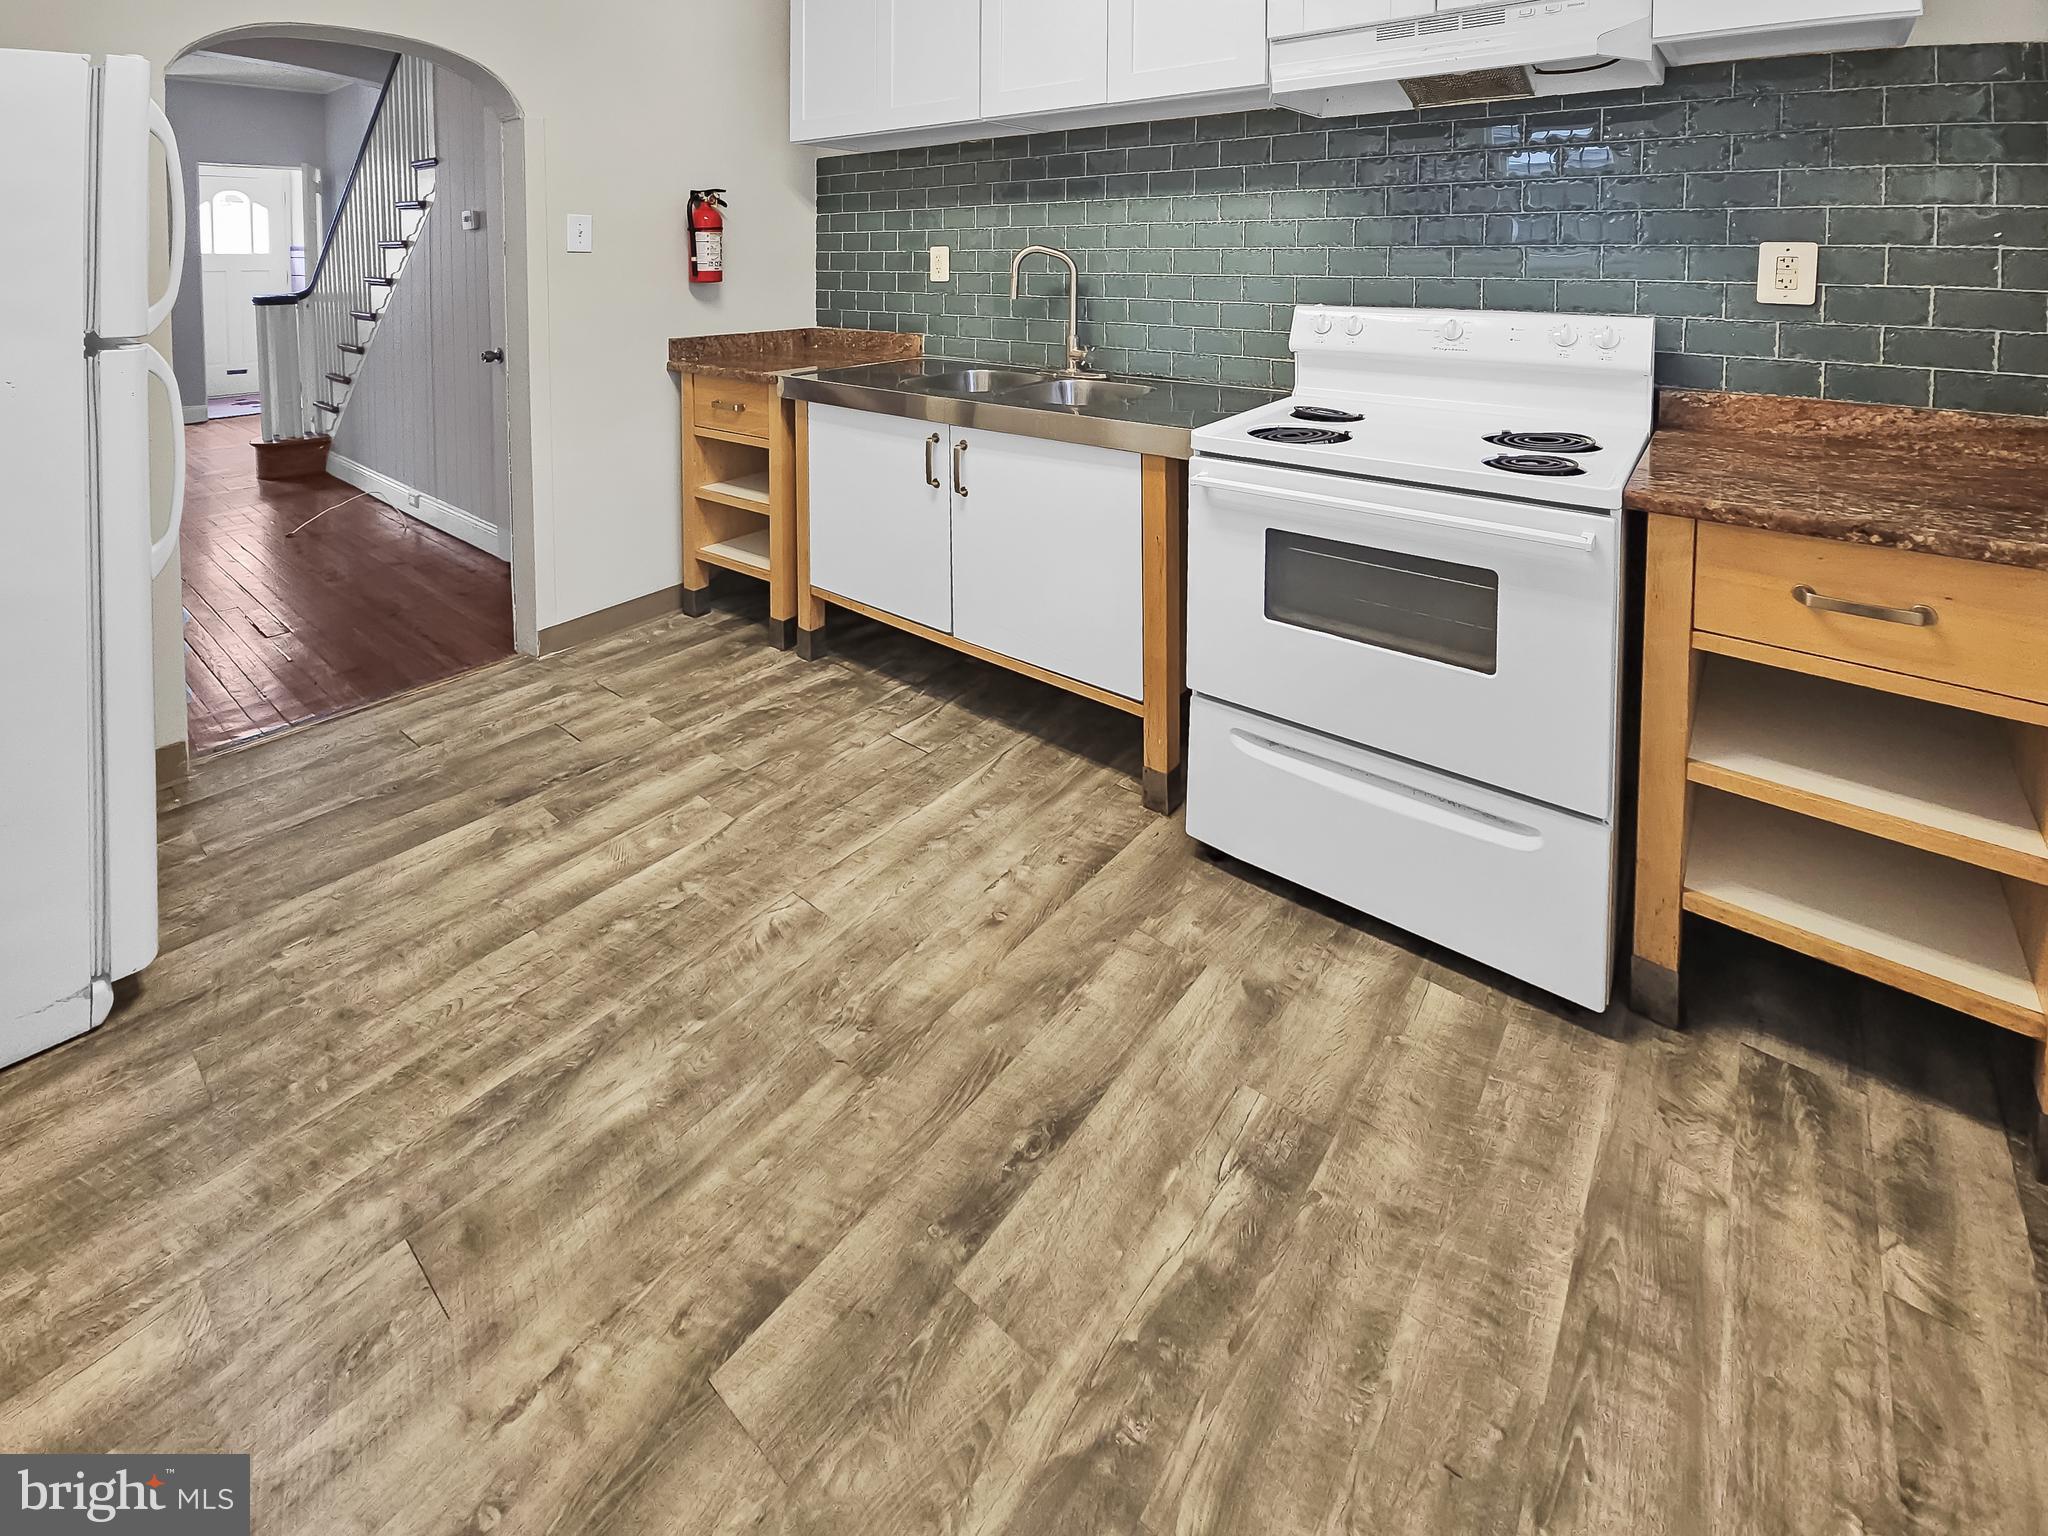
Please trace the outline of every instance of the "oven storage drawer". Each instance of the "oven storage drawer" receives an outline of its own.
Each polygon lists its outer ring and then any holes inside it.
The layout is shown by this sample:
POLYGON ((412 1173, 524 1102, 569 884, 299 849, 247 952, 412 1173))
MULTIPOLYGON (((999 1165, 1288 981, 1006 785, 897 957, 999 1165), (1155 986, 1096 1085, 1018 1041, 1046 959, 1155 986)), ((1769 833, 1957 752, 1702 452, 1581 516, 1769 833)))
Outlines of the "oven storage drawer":
POLYGON ((1198 695, 1192 704, 1186 822, 1189 835, 1204 843, 1591 1009, 1605 1008, 1610 993, 1615 843, 1612 826, 1481 787, 1198 695))
POLYGON ((1694 626, 1707 632, 2048 704, 2048 574, 2032 570, 1727 525, 1699 526, 1694 626))

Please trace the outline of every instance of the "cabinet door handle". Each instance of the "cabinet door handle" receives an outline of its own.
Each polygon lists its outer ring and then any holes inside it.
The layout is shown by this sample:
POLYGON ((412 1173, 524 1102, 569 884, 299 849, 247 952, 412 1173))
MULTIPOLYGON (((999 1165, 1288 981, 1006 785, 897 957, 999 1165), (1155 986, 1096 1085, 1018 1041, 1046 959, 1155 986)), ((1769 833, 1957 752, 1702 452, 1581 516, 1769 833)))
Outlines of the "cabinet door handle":
POLYGON ((964 455, 969 445, 964 438, 955 443, 953 458, 953 490, 960 498, 965 498, 970 494, 964 482, 964 455))
POLYGON ((743 414, 747 408, 745 402, 731 402, 714 398, 711 402, 712 408, 719 411, 727 411, 737 414, 743 414))
POLYGON ((932 451, 941 441, 941 434, 933 433, 926 440, 924 452, 924 474, 927 485, 931 488, 941 488, 942 483, 934 470, 932 451))
POLYGON ((1937 612, 1928 605, 1920 604, 1908 608, 1888 607, 1828 596, 1802 584, 1792 589, 1794 599, 1811 609, 1892 623, 1922 627, 1934 625, 1937 621, 1937 612))

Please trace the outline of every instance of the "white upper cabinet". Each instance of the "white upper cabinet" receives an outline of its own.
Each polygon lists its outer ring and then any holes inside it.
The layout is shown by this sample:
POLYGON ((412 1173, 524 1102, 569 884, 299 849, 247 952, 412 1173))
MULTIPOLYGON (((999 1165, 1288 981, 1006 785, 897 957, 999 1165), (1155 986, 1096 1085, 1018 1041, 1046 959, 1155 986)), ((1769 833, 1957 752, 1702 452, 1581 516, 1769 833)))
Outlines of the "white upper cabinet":
POLYGON ((977 5, 959 0, 791 0, 791 120, 793 141, 804 142, 842 140, 978 121, 982 114, 980 13, 977 5))
POLYGON ((982 117, 980 62, 982 53, 980 16, 975 5, 958 0, 883 0, 890 32, 891 128, 902 128, 975 121, 982 117))
POLYGON ((1136 102, 1261 88, 1267 83, 1269 51, 1265 0, 1109 0, 1108 99, 1114 102, 1136 102))
POLYGON ((1112 0, 981 0, 981 110, 984 117, 997 118, 1100 105, 1107 101, 1112 0))

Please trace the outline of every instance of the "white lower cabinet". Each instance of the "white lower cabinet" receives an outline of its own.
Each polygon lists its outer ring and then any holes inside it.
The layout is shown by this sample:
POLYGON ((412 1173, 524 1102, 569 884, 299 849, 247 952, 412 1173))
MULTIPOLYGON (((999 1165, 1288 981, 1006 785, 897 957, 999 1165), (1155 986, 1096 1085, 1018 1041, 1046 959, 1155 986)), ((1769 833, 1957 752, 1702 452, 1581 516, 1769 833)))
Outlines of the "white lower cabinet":
POLYGON ((951 507, 954 634, 967 642, 1132 699, 1142 698, 1142 461, 1137 454, 958 428, 953 433, 964 495, 956 493, 951 507))
POLYGON ((810 582, 812 586, 941 631, 951 631, 953 619, 947 429, 924 422, 824 405, 809 406, 808 438, 810 582))
POLYGON ((1143 696, 1142 459, 1135 454, 930 423, 825 405, 811 405, 808 424, 809 571, 812 588, 942 632, 987 651, 1135 700, 1143 696))

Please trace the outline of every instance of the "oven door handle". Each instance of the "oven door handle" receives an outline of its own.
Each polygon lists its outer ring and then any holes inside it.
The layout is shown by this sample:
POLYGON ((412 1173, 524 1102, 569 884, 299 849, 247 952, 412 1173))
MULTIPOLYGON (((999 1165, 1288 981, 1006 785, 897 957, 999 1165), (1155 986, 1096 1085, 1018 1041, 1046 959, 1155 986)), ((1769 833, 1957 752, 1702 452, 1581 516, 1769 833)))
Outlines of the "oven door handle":
POLYGON ((1375 504, 1367 506, 1345 497, 1237 481, 1198 473, 1191 478, 1194 485, 1224 492, 1321 506, 1387 519, 1588 553, 1597 547, 1598 534, 1590 532, 1566 533, 1402 509, 1393 509, 1375 504))

